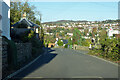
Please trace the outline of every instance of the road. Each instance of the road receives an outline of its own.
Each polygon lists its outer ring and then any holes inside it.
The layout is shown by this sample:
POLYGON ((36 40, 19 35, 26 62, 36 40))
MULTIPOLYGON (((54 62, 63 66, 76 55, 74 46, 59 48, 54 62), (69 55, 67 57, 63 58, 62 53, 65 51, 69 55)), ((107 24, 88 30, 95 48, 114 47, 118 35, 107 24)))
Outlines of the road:
POLYGON ((78 51, 66 49, 61 49, 57 48, 55 49, 49 49, 47 53, 44 55, 43 55, 35 62, 27 68, 15 76, 13 77, 17 78, 19 77, 26 78, 118 78, 118 66, 103 60, 99 59, 96 58, 88 55, 86 55, 87 51, 78 51))

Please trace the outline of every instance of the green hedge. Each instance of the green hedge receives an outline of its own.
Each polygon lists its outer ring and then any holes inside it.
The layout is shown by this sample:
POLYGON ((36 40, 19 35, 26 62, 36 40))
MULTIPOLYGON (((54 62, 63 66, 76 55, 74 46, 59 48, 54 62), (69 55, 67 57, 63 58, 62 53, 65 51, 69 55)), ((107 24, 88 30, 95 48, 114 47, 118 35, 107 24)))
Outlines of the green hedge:
POLYGON ((17 49, 14 41, 10 40, 9 40, 6 38, 3 39, 8 43, 7 49, 8 57, 8 64, 9 68, 14 69, 17 67, 17 49))
POLYGON ((94 51, 93 49, 91 53, 90 51, 91 54, 100 56, 101 57, 109 59, 113 61, 120 61, 120 39, 113 38, 109 39, 111 38, 105 38, 107 39, 103 39, 100 41, 101 47, 102 48, 96 49, 95 47, 94 51))
POLYGON ((68 44, 65 44, 64 48, 68 48, 68 44))

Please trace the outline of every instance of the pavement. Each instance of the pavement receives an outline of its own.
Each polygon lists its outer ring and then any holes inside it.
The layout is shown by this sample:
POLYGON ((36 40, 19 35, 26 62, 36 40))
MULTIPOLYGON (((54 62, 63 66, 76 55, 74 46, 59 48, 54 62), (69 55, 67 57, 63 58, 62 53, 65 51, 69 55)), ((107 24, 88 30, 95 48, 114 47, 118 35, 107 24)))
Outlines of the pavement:
POLYGON ((86 55, 87 51, 77 51, 68 49, 58 48, 54 48, 50 49, 50 48, 45 50, 47 50, 47 53, 43 55, 39 58, 33 63, 28 67, 13 77, 14 78, 19 78, 23 79, 28 78, 101 78, 118 78, 118 66, 109 62, 99 59, 96 58, 88 55, 86 55))

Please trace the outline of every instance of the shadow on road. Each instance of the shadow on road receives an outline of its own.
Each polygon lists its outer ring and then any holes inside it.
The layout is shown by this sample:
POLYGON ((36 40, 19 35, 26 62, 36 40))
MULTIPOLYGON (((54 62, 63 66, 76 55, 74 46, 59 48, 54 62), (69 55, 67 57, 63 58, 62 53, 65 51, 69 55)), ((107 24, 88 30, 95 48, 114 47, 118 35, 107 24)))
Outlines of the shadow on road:
POLYGON ((47 50, 47 53, 42 55, 39 59, 32 64, 21 72, 19 73, 10 80, 21 80, 26 76, 33 72, 44 65, 48 63, 54 58, 55 58, 57 54, 56 53, 52 54, 51 52, 56 51, 49 48, 45 49, 47 50))
POLYGON ((48 48, 48 53, 55 51, 56 50, 52 50, 51 48, 48 48))

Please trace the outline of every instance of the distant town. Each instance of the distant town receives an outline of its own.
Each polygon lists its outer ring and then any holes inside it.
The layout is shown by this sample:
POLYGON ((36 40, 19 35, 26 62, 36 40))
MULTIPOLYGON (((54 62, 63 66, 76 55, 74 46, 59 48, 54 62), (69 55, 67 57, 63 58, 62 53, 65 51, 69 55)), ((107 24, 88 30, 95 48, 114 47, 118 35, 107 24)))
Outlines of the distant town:
MULTIPOLYGON (((99 39, 100 33, 103 30, 105 30, 108 37, 116 37, 116 38, 120 37, 119 25, 118 20, 114 20, 98 21, 80 21, 64 20, 60 20, 62 21, 50 22, 42 23, 42 27, 43 25, 45 35, 48 36, 48 34, 50 38, 51 35, 50 41, 53 43, 56 43, 55 45, 57 45, 56 39, 57 40, 60 39, 65 40, 73 37, 74 28, 78 28, 78 29, 81 33, 83 38, 86 39, 91 39, 95 40, 97 36, 99 39)), ((48 38, 48 37, 46 38, 47 40, 48 38)))

